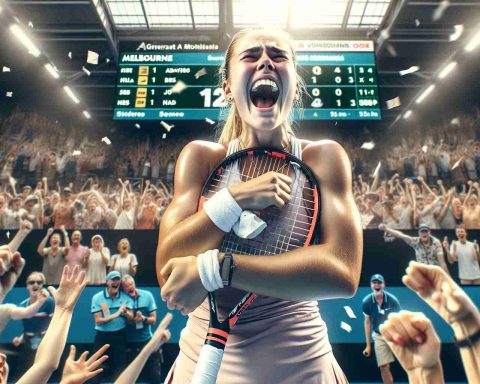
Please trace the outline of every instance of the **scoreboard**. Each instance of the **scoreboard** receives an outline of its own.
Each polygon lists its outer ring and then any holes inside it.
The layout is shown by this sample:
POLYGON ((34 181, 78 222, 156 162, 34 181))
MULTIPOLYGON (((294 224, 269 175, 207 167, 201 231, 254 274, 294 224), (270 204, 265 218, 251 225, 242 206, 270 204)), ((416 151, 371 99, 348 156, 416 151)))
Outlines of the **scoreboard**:
MULTIPOLYGON (((177 119, 190 120, 219 119, 227 106, 218 75, 220 67, 224 59, 224 50, 215 44, 193 43, 140 43, 136 49, 130 46, 122 50, 119 56, 114 112, 114 120, 173 120, 177 119)), ((299 71, 304 80, 307 91, 303 99, 303 110, 294 110, 294 119, 317 120, 381 120, 381 113, 373 41, 331 41, 307 40, 295 42, 299 71)))

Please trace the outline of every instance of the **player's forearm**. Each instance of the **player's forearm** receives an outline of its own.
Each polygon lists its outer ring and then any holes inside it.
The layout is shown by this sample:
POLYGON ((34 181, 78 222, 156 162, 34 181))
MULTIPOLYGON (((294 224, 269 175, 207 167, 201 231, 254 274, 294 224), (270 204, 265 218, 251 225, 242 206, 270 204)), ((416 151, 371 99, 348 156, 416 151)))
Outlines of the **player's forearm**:
POLYGON ((267 296, 288 300, 315 300, 350 297, 354 294, 358 286, 361 267, 362 240, 361 237, 356 245, 340 247, 336 250, 325 244, 312 246, 273 256, 257 256, 233 255, 236 268, 233 275, 232 287, 267 296))
MULTIPOLYGON (((459 349, 463 364, 467 377, 469 383, 480 383, 480 369, 479 365, 480 357, 480 341, 476 341, 468 346, 460 348, 459 349)), ((463 340, 468 339, 480 329, 480 315, 478 312, 464 318, 461 322, 457 322, 452 324, 456 340, 463 340)))
POLYGON ((438 363, 433 367, 427 369, 425 368, 418 368, 407 372, 408 377, 409 381, 409 384, 426 384, 435 383, 442 384, 444 383, 443 370, 439 360, 438 363))
POLYGON ((211 249, 218 248, 225 234, 222 230, 217 227, 203 210, 202 210, 185 219, 179 223, 172 225, 167 229, 161 227, 161 238, 158 245, 157 252, 157 273, 172 258, 193 255, 197 255, 211 249), (162 236, 163 231, 166 235, 162 236))

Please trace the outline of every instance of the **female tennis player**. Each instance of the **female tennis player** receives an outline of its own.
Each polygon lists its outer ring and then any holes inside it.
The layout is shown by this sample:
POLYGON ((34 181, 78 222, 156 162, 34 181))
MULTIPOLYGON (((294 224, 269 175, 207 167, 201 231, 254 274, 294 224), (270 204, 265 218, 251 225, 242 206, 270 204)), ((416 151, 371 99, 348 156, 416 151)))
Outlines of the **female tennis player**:
MULTIPOLYGON (((177 161, 173 200, 163 216, 160 229, 156 267, 162 298, 170 309, 177 309, 190 317, 180 339, 180 352, 166 382, 180 384, 210 381, 192 380, 206 336, 213 344, 227 341, 216 382, 241 384, 264 383, 316 383, 327 384, 348 382, 332 353, 326 326, 319 313, 317 300, 351 297, 356 291, 360 275, 363 243, 360 219, 351 191, 351 166, 345 151, 339 144, 329 140, 309 141, 296 138, 291 128, 290 121, 293 106, 301 97, 302 83, 297 71, 296 56, 290 36, 279 30, 251 29, 237 33, 228 47, 222 72, 224 94, 230 105, 230 111, 218 143, 195 141, 186 145, 177 161), (310 168, 320 190, 308 196, 318 197, 318 204, 310 216, 305 208, 300 209, 316 225, 313 242, 310 234, 304 244, 288 251, 273 252, 223 252, 226 238, 235 231, 241 238, 254 238, 249 242, 273 241, 282 243, 286 237, 269 233, 269 218, 261 213, 268 211, 274 216, 290 208, 281 220, 288 223, 292 212, 300 211, 298 203, 289 208, 294 199, 308 205, 305 192, 296 193, 299 178, 296 171, 284 172, 284 166, 252 171, 246 168, 255 160, 243 159, 236 167, 255 177, 239 177, 211 196, 204 186, 213 169, 218 175, 232 172, 232 168, 216 168, 216 164, 244 148, 273 147, 279 151, 264 151, 271 157, 283 158, 286 150, 310 168), (208 299, 213 291, 216 296, 220 318, 225 318, 246 292, 253 292, 258 296, 247 309, 238 311, 241 316, 229 335, 220 331, 212 335, 211 314, 208 299), (202 195, 211 199, 204 204, 200 203, 202 195)), ((297 237, 296 227, 292 227, 289 237, 297 237)))

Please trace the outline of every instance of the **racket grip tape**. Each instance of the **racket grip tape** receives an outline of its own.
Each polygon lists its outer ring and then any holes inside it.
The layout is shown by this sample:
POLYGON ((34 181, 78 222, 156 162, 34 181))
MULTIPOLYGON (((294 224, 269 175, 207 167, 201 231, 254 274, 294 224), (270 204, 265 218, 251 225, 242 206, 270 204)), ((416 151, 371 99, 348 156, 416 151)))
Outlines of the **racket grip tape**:
POLYGON ((204 344, 201 350, 196 368, 193 377, 191 384, 215 384, 220 367, 224 352, 224 350, 216 348, 208 344, 204 344))

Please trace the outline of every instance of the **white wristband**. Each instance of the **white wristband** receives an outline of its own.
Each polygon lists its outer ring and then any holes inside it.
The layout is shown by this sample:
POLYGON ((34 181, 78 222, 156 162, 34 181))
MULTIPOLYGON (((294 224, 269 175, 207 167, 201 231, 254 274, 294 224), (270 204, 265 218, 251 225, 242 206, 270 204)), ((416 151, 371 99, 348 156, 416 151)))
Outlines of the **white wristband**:
POLYGON ((220 274, 220 270, 218 257, 219 249, 214 249, 206 252, 197 256, 197 265, 201 281, 203 285, 207 291, 212 292, 218 289, 223 288, 222 280, 220 274))
POLYGON ((227 233, 231 231, 233 226, 238 220, 242 212, 241 208, 229 192, 227 188, 223 188, 223 189, 214 194, 208 201, 204 203, 203 208, 205 212, 216 226, 223 231, 227 233))

